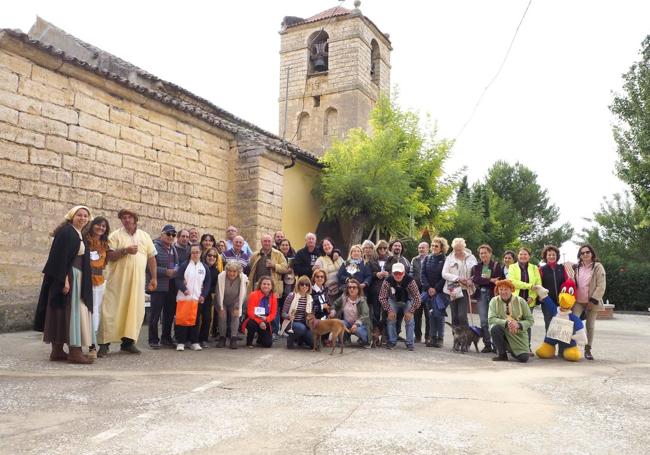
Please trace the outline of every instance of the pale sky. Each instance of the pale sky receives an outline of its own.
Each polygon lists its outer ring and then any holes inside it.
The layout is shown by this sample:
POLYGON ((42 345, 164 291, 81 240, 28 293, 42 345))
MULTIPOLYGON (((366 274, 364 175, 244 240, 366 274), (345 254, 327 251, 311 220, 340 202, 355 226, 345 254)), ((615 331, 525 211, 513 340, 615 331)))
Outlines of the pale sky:
MULTIPOLYGON (((470 182, 481 178, 495 159, 518 160, 538 173, 540 184, 549 190, 551 200, 561 208, 562 221, 569 221, 579 230, 584 224, 581 219, 599 208, 602 198, 626 188, 613 174, 616 155, 611 130, 613 118, 608 109, 614 91, 620 91, 621 76, 638 57, 639 46, 649 30, 650 2, 639 0, 533 0, 505 67, 480 104, 474 117, 459 138, 448 166, 449 171, 466 165, 470 182)), ((27 31, 38 15, 80 38, 213 102, 217 105, 272 132, 278 133, 278 114, 280 23, 285 15, 307 17, 339 4, 352 10, 354 1, 295 0, 277 1, 256 0, 227 2, 113 1, 22 1, 2 9, 0 27, 27 31)), ((501 0, 393 1, 363 0, 360 10, 390 36, 393 44, 391 84, 399 87, 401 106, 429 115, 438 123, 439 137, 454 138, 470 115, 479 96, 500 65, 528 0, 501 0)))

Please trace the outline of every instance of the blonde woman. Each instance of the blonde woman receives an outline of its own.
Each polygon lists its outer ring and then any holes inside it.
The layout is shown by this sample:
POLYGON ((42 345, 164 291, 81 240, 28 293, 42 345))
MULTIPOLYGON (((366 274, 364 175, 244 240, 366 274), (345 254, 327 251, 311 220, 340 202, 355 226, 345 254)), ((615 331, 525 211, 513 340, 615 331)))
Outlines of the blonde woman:
POLYGON ((337 273, 345 261, 341 258, 334 260, 333 255, 335 247, 331 239, 324 238, 322 244, 323 255, 318 258, 313 266, 313 270, 323 270, 327 275, 327 279, 325 285, 328 291, 328 296, 331 303, 342 294, 338 286, 337 273))
POLYGON ((443 291, 450 296, 451 308, 452 325, 457 326, 468 326, 467 314, 469 301, 469 296, 473 291, 474 287, 471 275, 471 268, 478 263, 472 252, 466 246, 466 241, 462 238, 454 238, 452 241, 452 253, 446 258, 442 272, 442 276, 446 281, 443 291))
POLYGON ((351 247, 347 261, 341 266, 337 274, 339 286, 343 289, 349 279, 353 278, 359 282, 362 290, 366 290, 370 285, 372 278, 370 269, 364 264, 363 255, 363 251, 361 245, 357 244, 351 247))

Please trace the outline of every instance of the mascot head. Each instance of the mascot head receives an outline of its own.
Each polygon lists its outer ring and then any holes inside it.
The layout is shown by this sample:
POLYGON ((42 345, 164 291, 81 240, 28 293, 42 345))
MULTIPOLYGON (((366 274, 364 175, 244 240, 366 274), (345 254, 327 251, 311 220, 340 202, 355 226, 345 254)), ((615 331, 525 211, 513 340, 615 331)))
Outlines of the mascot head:
POLYGON ((564 310, 570 310, 573 306, 576 300, 575 293, 576 286, 574 281, 569 278, 563 283, 560 288, 560 292, 558 298, 559 302, 559 306, 564 310))

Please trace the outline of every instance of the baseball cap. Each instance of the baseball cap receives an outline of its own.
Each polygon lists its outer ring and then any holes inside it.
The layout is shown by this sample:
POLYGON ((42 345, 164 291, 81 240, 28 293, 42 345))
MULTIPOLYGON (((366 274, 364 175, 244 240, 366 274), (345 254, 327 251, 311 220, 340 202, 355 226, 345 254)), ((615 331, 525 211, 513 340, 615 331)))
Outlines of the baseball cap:
POLYGON ((162 229, 161 232, 176 232, 176 230, 174 226, 170 224, 166 224, 162 229))
POLYGON ((405 268, 403 264, 401 263, 394 263, 392 267, 392 273, 405 273, 405 268))

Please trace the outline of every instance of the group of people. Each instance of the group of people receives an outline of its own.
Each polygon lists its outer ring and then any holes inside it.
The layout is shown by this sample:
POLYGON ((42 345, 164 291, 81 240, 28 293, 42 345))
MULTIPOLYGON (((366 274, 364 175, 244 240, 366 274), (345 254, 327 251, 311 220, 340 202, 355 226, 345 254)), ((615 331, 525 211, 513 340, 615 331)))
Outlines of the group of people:
MULTIPOLYGON (((536 285, 545 287, 555 302, 567 268, 558 264, 559 249, 551 245, 542 252, 544 263, 540 268, 530 262, 530 250, 505 251, 502 266, 494 259, 490 245, 480 245, 478 261, 461 238, 453 239, 449 256, 447 240, 436 236, 431 243, 419 243, 418 255, 409 260, 402 255, 404 248, 400 240, 389 243, 384 240, 351 246, 346 260, 328 237, 318 243, 315 233, 306 234, 304 247, 296 251, 281 231, 260 237, 261 249, 254 251, 233 225, 227 228, 223 241, 195 228, 179 230, 167 223, 154 240, 138 226, 138 213, 126 208, 117 212, 122 227, 111 232, 108 219, 101 216, 93 218, 88 206, 74 206, 53 233, 53 241, 45 267, 42 287, 35 317, 35 329, 43 332, 43 340, 51 345, 50 360, 86 364, 110 353, 110 343, 120 343, 121 352, 140 354, 136 344, 145 314, 145 289, 150 297, 148 339, 149 349, 170 348, 199 351, 208 347, 212 336, 216 347, 236 349, 243 338, 248 347, 270 347, 284 336, 288 350, 301 346, 312 348, 312 325, 325 318, 340 318, 361 347, 370 347, 373 337, 385 337, 387 349, 393 349, 401 339, 409 351, 424 341, 428 347, 442 347, 447 310, 450 306, 452 326, 467 326, 471 300, 476 299, 485 351, 498 353, 494 360, 506 360, 508 352, 521 361, 528 361, 533 308, 537 305, 536 285), (405 339, 399 336, 404 323, 405 339)), ((574 266, 577 285, 575 312, 586 314, 588 342, 584 357, 591 358, 595 319, 605 289, 605 273, 591 246, 583 245, 574 266)), ((551 316, 544 312, 546 329, 551 316)))

